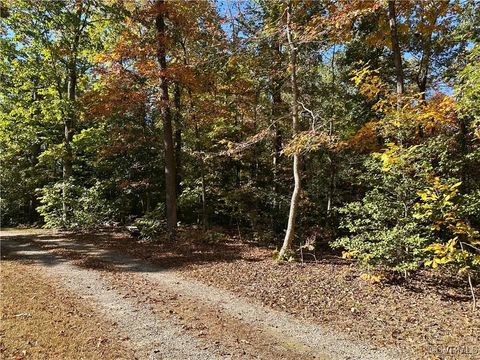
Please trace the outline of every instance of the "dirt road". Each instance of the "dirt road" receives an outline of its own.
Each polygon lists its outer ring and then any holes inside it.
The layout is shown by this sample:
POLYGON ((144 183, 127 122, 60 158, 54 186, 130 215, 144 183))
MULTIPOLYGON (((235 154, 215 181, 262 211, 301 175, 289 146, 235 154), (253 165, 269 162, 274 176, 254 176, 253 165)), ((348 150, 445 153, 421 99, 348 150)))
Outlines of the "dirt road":
POLYGON ((13 230, 1 232, 2 261, 27 263, 51 281, 76 296, 79 302, 88 304, 98 317, 116 325, 110 329, 110 335, 120 339, 125 339, 133 354, 124 358, 155 359, 227 359, 231 358, 262 359, 404 359, 409 356, 387 349, 376 349, 347 337, 343 334, 295 318, 290 315, 267 308, 250 300, 192 279, 186 279, 173 270, 165 270, 121 253, 96 248, 94 244, 77 243, 50 232, 13 230))

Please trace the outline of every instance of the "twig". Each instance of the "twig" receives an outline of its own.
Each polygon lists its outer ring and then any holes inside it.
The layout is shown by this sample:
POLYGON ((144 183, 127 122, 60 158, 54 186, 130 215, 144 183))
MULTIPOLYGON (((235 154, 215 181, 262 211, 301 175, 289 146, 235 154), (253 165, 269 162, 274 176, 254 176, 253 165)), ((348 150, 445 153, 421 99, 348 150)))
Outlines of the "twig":
POLYGON ((301 241, 300 245, 300 249, 301 259, 302 265, 304 265, 303 248, 303 244, 301 241))
MULTIPOLYGON (((476 308, 476 298, 472 282, 471 277, 471 276, 470 272, 467 273, 469 288, 470 286, 470 291, 472 296, 473 304, 473 310, 477 309, 476 308)), ((460 242, 460 246, 462 251, 465 251, 463 246, 463 242, 460 242)))
POLYGON ((468 280, 472 297, 473 301, 473 310, 477 309, 476 308, 476 297, 474 291, 473 285, 472 283, 471 276, 472 275, 468 274, 468 280))
MULTIPOLYGON (((461 244, 466 245, 480 252, 480 248, 478 248, 468 243, 462 242, 460 242, 461 244)), ((462 249, 463 251, 463 246, 462 249)))
POLYGON ((298 100, 296 101, 301 105, 305 112, 309 113, 312 118, 312 130, 315 130, 317 116, 315 116, 314 112, 306 107, 303 102, 302 102, 298 100))

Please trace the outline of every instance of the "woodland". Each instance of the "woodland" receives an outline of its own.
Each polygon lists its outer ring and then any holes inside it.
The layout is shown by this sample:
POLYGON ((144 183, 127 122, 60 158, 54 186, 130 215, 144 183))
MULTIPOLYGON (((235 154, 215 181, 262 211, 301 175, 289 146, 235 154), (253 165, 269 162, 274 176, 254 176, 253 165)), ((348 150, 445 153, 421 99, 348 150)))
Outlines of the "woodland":
POLYGON ((480 4, 475 0, 289 0, 172 1, 103 0, 1 0, 0 5, 0 60, 1 227, 33 226, 68 230, 79 234, 107 227, 126 227, 146 242, 176 242, 180 231, 200 230, 210 242, 231 234, 271 249, 273 257, 279 262, 311 261, 326 253, 353 260, 354 265, 368 270, 364 278, 379 283, 386 272, 405 278, 418 271, 440 271, 461 278, 474 300, 480 265, 480 4))

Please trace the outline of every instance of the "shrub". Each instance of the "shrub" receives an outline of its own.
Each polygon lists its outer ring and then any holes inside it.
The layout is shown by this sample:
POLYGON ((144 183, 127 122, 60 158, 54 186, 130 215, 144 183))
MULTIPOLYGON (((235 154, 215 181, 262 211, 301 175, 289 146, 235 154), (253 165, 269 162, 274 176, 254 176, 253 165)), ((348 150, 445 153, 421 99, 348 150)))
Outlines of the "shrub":
POLYGON ((85 230, 94 228, 100 225, 112 216, 113 212, 104 196, 102 184, 98 182, 89 188, 75 184, 72 180, 68 182, 58 182, 52 185, 46 186, 39 190, 40 195, 39 197, 40 205, 37 210, 44 219, 45 227, 50 228, 81 229, 85 230), (65 200, 68 215, 64 218, 63 206, 65 200))
POLYGON ((143 216, 135 220, 134 224, 139 230, 141 238, 147 240, 152 240, 156 238, 163 232, 165 232, 166 228, 165 211, 165 207, 163 203, 161 203, 153 210, 147 213, 143 216))
POLYGON ((429 245, 425 250, 429 256, 426 265, 434 268, 440 265, 448 265, 457 267, 462 272, 466 272, 480 267, 480 236, 479 231, 474 228, 461 217, 459 202, 460 200, 458 188, 462 183, 448 184, 437 177, 431 180, 430 186, 418 192, 421 199, 415 206, 416 211, 414 217, 429 224, 431 230, 435 237, 435 242, 429 245))
POLYGON ((339 210, 343 217, 341 223, 343 228, 348 230, 349 236, 342 237, 331 244, 335 248, 344 247, 343 257, 348 258, 358 258, 365 266, 378 266, 404 272, 418 268, 420 262, 423 258, 422 250, 430 240, 422 234, 422 230, 411 216, 403 216, 404 205, 388 194, 382 193, 377 188, 366 194, 362 202, 351 203, 339 210))
POLYGON ((365 164, 367 169, 364 181, 373 185, 361 201, 353 202, 339 209, 341 217, 341 228, 347 230, 348 234, 332 243, 332 248, 344 248, 343 257, 356 258, 368 266, 376 266, 403 272, 416 269, 422 263, 435 267, 447 264, 465 270, 475 269, 480 261, 479 256, 476 252, 479 244, 478 231, 468 222, 468 217, 479 211, 475 192, 466 196, 461 195, 459 189, 461 184, 453 177, 442 180, 437 176, 432 176, 432 166, 421 158, 428 150, 428 146, 414 146, 407 149, 391 144, 384 152, 366 160, 365 164))

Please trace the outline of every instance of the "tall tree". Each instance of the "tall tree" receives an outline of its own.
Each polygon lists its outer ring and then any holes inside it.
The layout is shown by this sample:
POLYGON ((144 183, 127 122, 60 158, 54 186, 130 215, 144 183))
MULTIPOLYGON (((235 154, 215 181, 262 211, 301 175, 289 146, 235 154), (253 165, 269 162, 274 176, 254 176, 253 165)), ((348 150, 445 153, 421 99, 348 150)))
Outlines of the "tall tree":
MULTIPOLYGON (((86 28, 87 22, 90 16, 90 7, 93 5, 87 1, 81 1, 75 4, 76 9, 73 9, 67 17, 72 22, 72 34, 66 34, 65 38, 71 41, 66 45, 69 49, 69 54, 66 60, 67 86, 67 109, 64 115, 64 141, 65 153, 63 161, 63 179, 64 183, 63 192, 63 214, 64 222, 67 223, 68 210, 67 201, 68 193, 67 195, 68 184, 73 172, 73 165, 72 167, 73 156, 71 144, 73 136, 76 117, 77 82, 79 69, 77 64, 80 42, 86 28)), ((59 95, 62 96, 60 91, 59 95)))
MULTIPOLYGON (((299 94, 297 78, 297 45, 295 42, 295 36, 292 30, 292 3, 290 2, 287 7, 286 12, 286 33, 288 42, 290 59, 289 57, 290 78, 292 95, 291 105, 292 127, 292 135, 294 138, 299 130, 299 115, 298 108, 299 94)), ((283 259, 288 251, 291 249, 295 234, 296 218, 300 199, 301 187, 301 172, 300 155, 297 150, 293 155, 293 163, 294 189, 291 198, 287 229, 282 247, 279 253, 279 258, 283 259)))
POLYGON ((155 23, 158 39, 157 58, 160 68, 160 82, 159 87, 160 91, 159 95, 163 125, 164 141, 165 177, 166 211, 167 211, 167 229, 171 236, 175 236, 175 231, 177 224, 177 210, 176 187, 176 174, 175 153, 173 137, 172 122, 172 114, 169 101, 168 84, 167 76, 166 45, 165 4, 163 0, 158 0, 156 4, 156 8, 158 12, 155 19, 155 23))
MULTIPOLYGON (((34 59, 35 73, 32 79, 35 106, 40 105, 37 114, 39 114, 41 108, 49 107, 51 111, 42 110, 43 117, 34 116, 36 122, 56 121, 62 128, 55 126, 55 130, 59 130, 56 136, 44 137, 41 141, 47 141, 41 147, 43 151, 39 151, 37 157, 41 155, 45 160, 49 155, 60 162, 63 183, 61 211, 63 224, 66 225, 70 220, 69 198, 73 194, 68 194, 68 187, 74 173, 74 155, 71 142, 78 127, 77 121, 80 110, 78 97, 88 84, 90 79, 87 73, 92 66, 92 56, 96 49, 102 42, 102 29, 109 15, 106 11, 108 7, 94 0, 40 2, 29 0, 8 3, 10 15, 6 20, 11 39, 15 42, 18 49, 24 54, 25 65, 29 63, 28 59, 34 59), (79 81, 83 82, 79 88, 79 81)), ((53 129, 50 123, 49 129, 53 129)))

